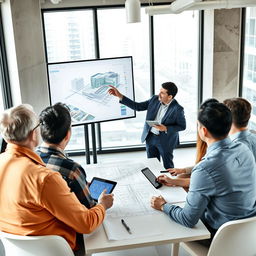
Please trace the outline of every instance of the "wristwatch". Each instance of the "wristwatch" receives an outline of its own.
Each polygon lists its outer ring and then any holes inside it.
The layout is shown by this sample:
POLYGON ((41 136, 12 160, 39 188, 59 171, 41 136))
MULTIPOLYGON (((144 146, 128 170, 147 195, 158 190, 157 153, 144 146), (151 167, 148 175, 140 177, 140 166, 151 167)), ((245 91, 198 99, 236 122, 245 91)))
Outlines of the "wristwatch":
POLYGON ((160 207, 161 211, 163 211, 163 209, 164 205, 168 202, 163 203, 160 207))

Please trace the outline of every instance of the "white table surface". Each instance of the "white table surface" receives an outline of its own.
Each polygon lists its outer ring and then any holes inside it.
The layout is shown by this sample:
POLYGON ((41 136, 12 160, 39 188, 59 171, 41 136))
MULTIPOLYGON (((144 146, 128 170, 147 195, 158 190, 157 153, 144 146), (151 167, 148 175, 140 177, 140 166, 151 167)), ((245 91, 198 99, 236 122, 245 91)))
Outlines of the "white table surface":
MULTIPOLYGON (((84 235, 84 240, 86 252, 86 255, 90 255, 93 253, 105 252, 110 251, 120 250, 148 246, 153 246, 157 245, 174 243, 174 244, 178 245, 180 241, 181 242, 199 240, 210 238, 210 234, 209 232, 201 221, 193 228, 187 228, 181 225, 176 223, 169 218, 165 213, 154 215, 151 216, 153 222, 157 223, 158 230, 162 234, 151 236, 147 236, 134 239, 119 240, 115 241, 113 240, 109 240, 102 225, 92 234, 88 235, 84 235)), ((143 164, 151 169, 156 175, 160 175, 159 171, 164 169, 160 163, 157 159, 145 159, 143 164)), ((145 216, 141 215, 136 217, 136 221, 143 222, 144 217, 145 216)), ((104 173, 104 165, 96 164, 97 167, 102 168, 102 173, 104 173)), ((89 173, 86 169, 89 179, 93 177, 93 173, 89 173)), ((114 163, 115 165, 124 164, 124 162, 118 162, 118 161, 114 163)), ((173 254, 177 255, 177 245, 175 251, 173 249, 173 254)), ((143 233, 143 230, 140 231, 143 233)))

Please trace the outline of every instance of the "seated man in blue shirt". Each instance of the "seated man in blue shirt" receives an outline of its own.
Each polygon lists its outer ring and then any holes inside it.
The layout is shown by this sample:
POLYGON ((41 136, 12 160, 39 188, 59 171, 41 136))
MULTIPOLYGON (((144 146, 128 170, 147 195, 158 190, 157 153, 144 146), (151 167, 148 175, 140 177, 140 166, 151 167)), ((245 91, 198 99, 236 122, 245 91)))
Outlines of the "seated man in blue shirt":
MULTIPOLYGON (((256 215, 256 171, 254 157, 248 147, 241 143, 233 143, 228 136, 229 131, 232 123, 232 116, 230 111, 223 103, 212 103, 207 105, 199 111, 198 118, 198 132, 201 139, 206 142, 208 147, 206 154, 198 164, 196 164, 192 171, 190 185, 184 208, 167 203, 163 197, 152 197, 151 202, 151 206, 156 209, 164 211, 174 221, 188 227, 193 227, 201 219, 209 229, 213 236, 221 225, 228 221, 250 217, 256 215)), ((169 177, 165 176, 158 180, 167 186, 169 177)))
POLYGON ((256 161, 256 135, 252 133, 248 130, 248 124, 251 114, 251 105, 246 99, 240 98, 231 98, 229 99, 224 100, 224 104, 231 110, 232 116, 232 125, 229 133, 230 137, 233 142, 241 142, 248 146, 253 154, 256 161))
POLYGON ((89 192, 86 179, 86 174, 82 166, 72 160, 65 154, 64 150, 68 143, 70 139, 71 135, 71 116, 68 107, 64 104, 58 103, 54 105, 46 108, 40 114, 40 126, 41 136, 44 142, 38 149, 37 152, 40 156, 46 165, 46 167, 55 171, 58 171, 66 181, 72 192, 76 194, 78 200, 88 208, 93 207, 96 203, 92 198, 89 192))

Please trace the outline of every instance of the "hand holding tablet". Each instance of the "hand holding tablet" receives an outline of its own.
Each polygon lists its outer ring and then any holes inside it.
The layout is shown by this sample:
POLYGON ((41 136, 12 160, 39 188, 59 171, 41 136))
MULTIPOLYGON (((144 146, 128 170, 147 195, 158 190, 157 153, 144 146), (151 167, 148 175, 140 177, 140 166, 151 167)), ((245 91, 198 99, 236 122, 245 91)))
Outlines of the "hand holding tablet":
POLYGON ((153 127, 155 125, 159 125, 161 124, 157 121, 153 120, 146 120, 146 122, 149 126, 153 127))
POLYGON ((104 179, 98 178, 99 177, 94 177, 91 182, 89 188, 90 194, 91 192, 91 197, 96 201, 98 201, 99 197, 104 190, 105 188, 106 190, 106 194, 110 194, 116 186, 117 182, 104 179))

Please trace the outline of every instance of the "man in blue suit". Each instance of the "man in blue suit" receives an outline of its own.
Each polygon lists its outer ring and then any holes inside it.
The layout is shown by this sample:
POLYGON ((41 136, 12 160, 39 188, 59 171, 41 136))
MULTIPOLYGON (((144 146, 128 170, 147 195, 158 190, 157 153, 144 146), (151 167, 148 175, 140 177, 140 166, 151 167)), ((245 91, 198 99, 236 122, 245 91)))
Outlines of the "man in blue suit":
POLYGON ((153 97, 146 101, 138 103, 133 101, 120 93, 114 86, 110 86, 109 94, 113 95, 119 98, 121 103, 137 111, 143 111, 147 110, 146 120, 156 121, 160 124, 152 127, 146 122, 145 123, 141 139, 142 142, 146 141, 146 146, 147 154, 148 158, 158 158, 160 161, 160 156, 162 157, 164 168, 173 168, 173 150, 179 143, 179 131, 185 130, 186 126, 186 122, 183 109, 174 98, 176 95, 178 90, 176 85, 170 81, 163 83, 158 96, 154 95, 153 97))

